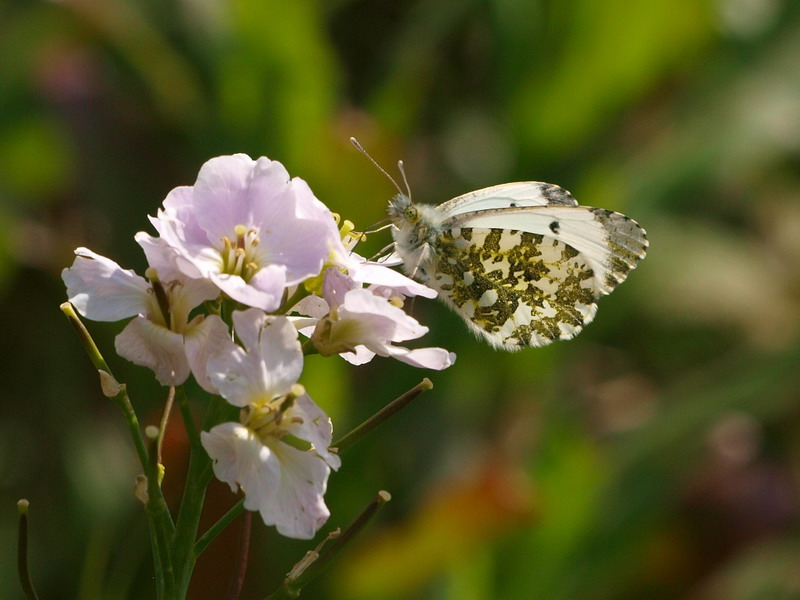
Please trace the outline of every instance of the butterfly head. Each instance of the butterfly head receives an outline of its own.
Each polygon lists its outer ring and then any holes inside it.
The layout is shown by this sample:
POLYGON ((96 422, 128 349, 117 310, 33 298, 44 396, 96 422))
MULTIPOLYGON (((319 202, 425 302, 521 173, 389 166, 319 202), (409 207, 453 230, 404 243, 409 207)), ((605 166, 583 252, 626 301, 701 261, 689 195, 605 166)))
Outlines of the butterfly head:
POLYGON ((419 222, 421 217, 419 209, 411 200, 409 196, 401 193, 396 195, 390 202, 387 211, 391 220, 396 227, 400 229, 405 229, 412 228, 419 222))

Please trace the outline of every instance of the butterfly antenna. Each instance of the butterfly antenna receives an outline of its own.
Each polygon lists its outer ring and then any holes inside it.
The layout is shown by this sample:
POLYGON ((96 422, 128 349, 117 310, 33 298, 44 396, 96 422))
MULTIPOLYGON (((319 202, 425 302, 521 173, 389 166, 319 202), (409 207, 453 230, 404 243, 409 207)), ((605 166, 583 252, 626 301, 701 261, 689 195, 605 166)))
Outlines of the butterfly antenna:
MULTIPOLYGON (((361 145, 354 137, 350 137, 350 141, 358 151, 359 151, 384 175, 388 178, 400 194, 404 195, 402 190, 394 178, 383 168, 376 161, 361 145)), ((403 176, 405 180, 405 175, 403 172, 403 176)))
POLYGON ((411 200, 411 192, 410 187, 405 170, 403 161, 399 159, 398 164, 398 169, 401 173, 404 184, 407 191, 407 197, 411 200))

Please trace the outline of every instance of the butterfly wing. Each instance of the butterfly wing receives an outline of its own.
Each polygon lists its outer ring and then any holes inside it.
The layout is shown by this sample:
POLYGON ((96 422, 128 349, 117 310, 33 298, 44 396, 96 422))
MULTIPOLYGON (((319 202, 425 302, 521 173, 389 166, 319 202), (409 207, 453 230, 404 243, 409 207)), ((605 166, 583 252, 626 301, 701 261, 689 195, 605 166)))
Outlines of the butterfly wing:
POLYGON ((513 208, 551 206, 577 206, 578 204, 570 193, 557 185, 540 182, 513 182, 480 189, 454 198, 437 206, 437 210, 448 217, 479 211, 513 208))
POLYGON ((606 210, 579 206, 570 193, 556 185, 539 182, 516 182, 489 187, 462 195, 437 206, 417 205, 417 220, 402 227, 396 223, 395 246, 408 273, 439 291, 440 298, 461 316, 474 332, 497 347, 513 350, 528 346, 543 346, 556 340, 573 338, 595 316, 597 299, 613 290, 645 255, 647 244, 646 233, 636 222, 621 214, 606 210))
POLYGON ((514 350, 529 346, 544 346, 556 340, 571 338, 593 319, 596 309, 596 294, 592 269, 585 256, 552 237, 515 230, 463 227, 445 231, 440 237, 428 284, 440 291, 439 297, 463 318, 471 330, 497 347, 514 350))
POLYGON ((431 276, 428 284, 440 289, 440 297, 465 319, 472 330, 496 346, 511 350, 529 346, 543 346, 556 340, 573 338, 595 315, 597 298, 608 293, 623 280, 645 254, 647 242, 644 230, 634 221, 619 213, 586 207, 560 205, 529 207, 509 207, 457 214, 442 223, 442 232, 436 243, 435 263, 427 270, 431 276))
POLYGON ((475 212, 456 216, 443 223, 443 228, 448 229, 463 227, 515 230, 541 235, 566 245, 584 255, 592 269, 598 296, 610 293, 628 274, 646 254, 648 243, 644 229, 633 220, 623 214, 603 209, 578 206, 547 206, 527 208, 510 208, 475 212))

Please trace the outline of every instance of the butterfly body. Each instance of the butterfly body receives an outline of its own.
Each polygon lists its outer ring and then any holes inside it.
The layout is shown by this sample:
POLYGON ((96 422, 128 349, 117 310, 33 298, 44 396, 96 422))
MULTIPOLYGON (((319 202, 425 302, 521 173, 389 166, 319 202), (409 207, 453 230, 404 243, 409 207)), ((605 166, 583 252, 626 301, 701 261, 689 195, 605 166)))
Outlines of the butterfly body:
POLYGON ((495 346, 509 350, 546 345, 556 340, 573 338, 595 316, 597 299, 613 290, 645 255, 647 244, 646 233, 636 222, 622 214, 602 209, 579 206, 570 193, 555 185, 537 182, 519 182, 494 186, 463 195, 436 206, 414 204, 408 196, 400 194, 391 201, 388 211, 394 225, 392 229, 396 251, 409 275, 437 290, 445 303, 464 319, 472 331, 495 346))

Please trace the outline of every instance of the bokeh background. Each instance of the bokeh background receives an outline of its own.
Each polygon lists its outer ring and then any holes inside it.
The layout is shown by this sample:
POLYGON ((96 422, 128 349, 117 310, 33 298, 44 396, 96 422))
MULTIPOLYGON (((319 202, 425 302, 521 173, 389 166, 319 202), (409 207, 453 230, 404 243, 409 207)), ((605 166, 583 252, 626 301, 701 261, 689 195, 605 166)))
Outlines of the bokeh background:
MULTIPOLYGON (((21 599, 15 573, 16 499, 31 500, 32 571, 42 598, 154 598, 146 524, 131 490, 137 463, 119 414, 100 393, 94 373, 57 305, 66 298, 59 274, 81 244, 140 271, 145 263, 133 238, 173 186, 191 184, 204 160, 236 151, 280 160, 334 210, 363 227, 382 219, 393 186, 348 144, 353 135, 390 171, 403 158, 415 199, 435 203, 479 187, 517 179, 560 183, 585 204, 623 211, 647 227, 651 254, 612 296, 601 301, 597 319, 577 340, 511 355, 474 340, 455 316, 433 301, 415 301, 413 313, 432 330, 421 342, 456 350, 459 362, 445 373, 424 373, 386 358, 356 369, 337 359, 310 358, 302 381, 343 433, 428 374, 436 387, 344 455, 344 466, 329 482, 330 528, 347 525, 381 488, 394 495, 379 517, 303 597, 320 599, 775 600, 800 598, 800 317, 800 3, 789 0, 328 0, 61 0, 3 0, 0 4, 0 514, 0 596, 21 599)), ((311 545, 281 538, 256 522, 244 599, 264 598, 311 545)), ((122 324, 88 324, 119 378, 127 381, 143 422, 156 422, 165 395, 142 370, 113 357, 113 338, 122 324)), ((191 599, 224 599, 237 540, 237 524, 201 559, 191 599)), ((167 493, 178 502, 185 440, 176 426, 167 438, 167 493)), ((208 516, 218 515, 235 500, 225 486, 211 488, 208 516)), ((390 241, 387 233, 371 236, 367 248, 378 249, 390 241)))

